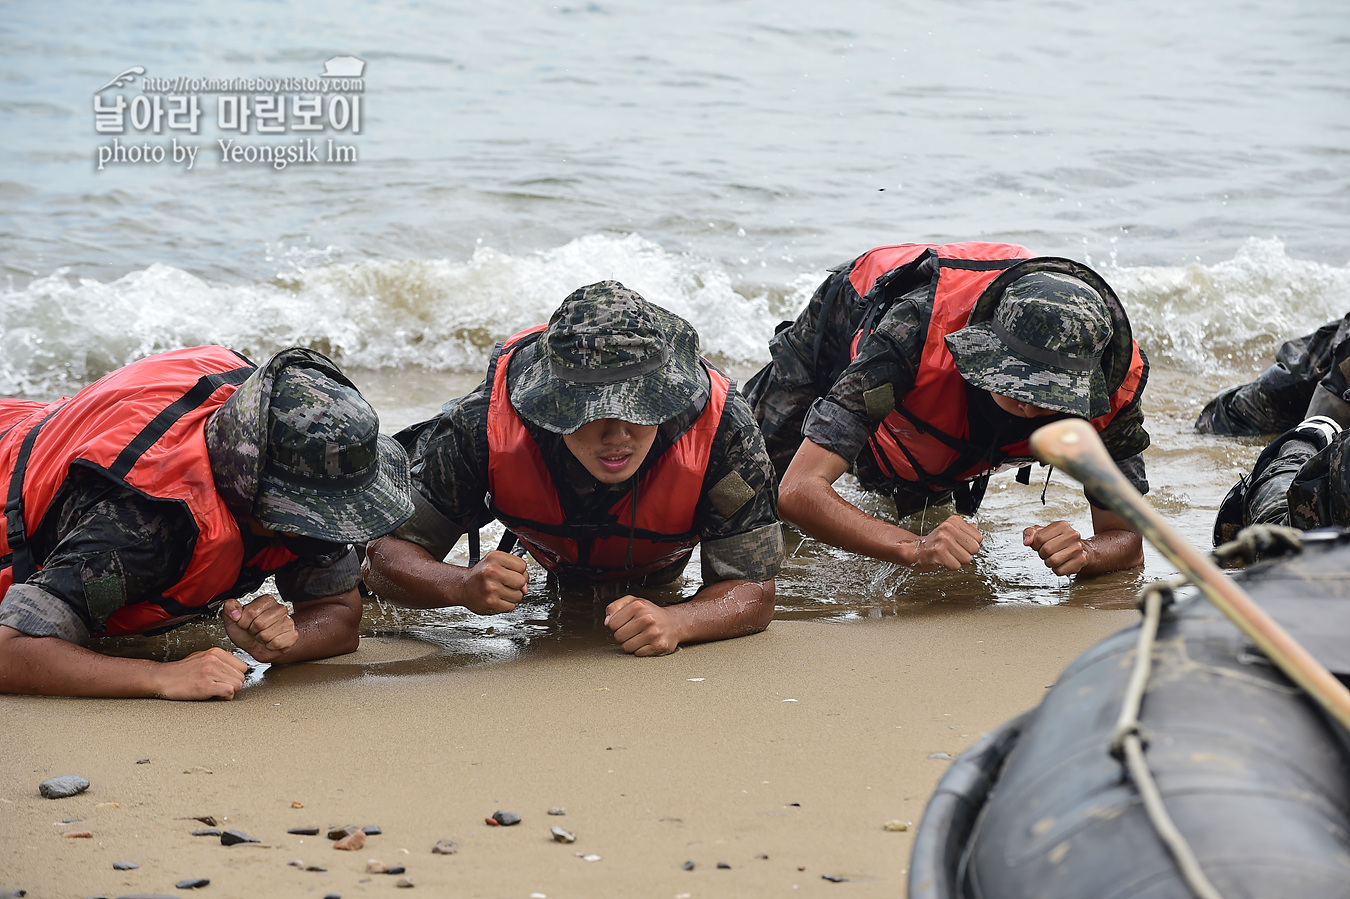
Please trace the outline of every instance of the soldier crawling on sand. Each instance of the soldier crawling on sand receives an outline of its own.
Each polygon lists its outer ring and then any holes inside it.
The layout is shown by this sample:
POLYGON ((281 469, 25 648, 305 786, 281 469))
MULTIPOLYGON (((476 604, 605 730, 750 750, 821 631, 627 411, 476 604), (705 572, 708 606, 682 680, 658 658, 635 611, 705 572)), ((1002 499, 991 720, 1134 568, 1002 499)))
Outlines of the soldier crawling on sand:
MULTIPOLYGON (((745 388, 781 480, 780 510, 784 518, 815 538, 857 553, 925 570, 957 569, 971 561, 984 540, 979 528, 965 517, 977 511, 990 475, 1004 467, 1025 467, 1034 461, 1026 440, 1036 428, 1062 416, 1089 419, 1121 469, 1141 493, 1149 491, 1142 454, 1149 444, 1140 403, 1149 365, 1131 335, 1129 320, 1111 287, 1092 269, 1068 259, 1035 256, 1022 246, 970 242, 941 246, 910 244, 875 248, 832 272, 795 322, 784 323, 770 343, 772 361, 745 388), (851 469, 865 489, 891 494, 901 518, 952 498, 957 512, 923 536, 869 515, 839 496, 833 484, 851 469)), ((1022 541, 1058 575, 1094 575, 1143 565, 1142 538, 1120 517, 1089 495, 1094 535, 1085 538, 1065 520, 1025 528, 1022 541)))
POLYGON ((112 372, 67 400, 50 403, 0 399, 0 484, 7 492, 0 546, 0 691, 90 697, 232 698, 243 686, 248 665, 218 646, 171 662, 105 656, 84 646, 92 636, 159 633, 203 615, 219 614, 229 638, 258 661, 279 664, 329 657, 357 649, 362 611, 359 564, 352 545, 388 532, 411 515, 406 456, 392 439, 379 435, 377 414, 329 359, 301 347, 280 352, 259 368, 224 347, 206 346, 154 355, 112 372), (294 604, 294 613, 271 594, 239 603, 274 574, 280 597, 294 604))
POLYGON ((493 353, 485 380, 474 392, 448 403, 440 416, 398 434, 412 461, 414 516, 394 533, 367 546, 366 583, 386 601, 421 608, 462 606, 482 616, 511 611, 527 592, 526 560, 499 548, 467 568, 442 562, 460 536, 496 519, 564 588, 601 586, 618 596, 605 609, 604 622, 625 651, 640 656, 667 655, 682 644, 730 638, 762 631, 774 615, 774 579, 784 558, 784 541, 776 511, 776 483, 759 429, 734 383, 698 356, 698 334, 688 323, 613 280, 581 287, 565 300, 547 323, 509 338, 493 353), (684 602, 661 606, 640 594, 679 578, 699 544, 703 586, 684 602))

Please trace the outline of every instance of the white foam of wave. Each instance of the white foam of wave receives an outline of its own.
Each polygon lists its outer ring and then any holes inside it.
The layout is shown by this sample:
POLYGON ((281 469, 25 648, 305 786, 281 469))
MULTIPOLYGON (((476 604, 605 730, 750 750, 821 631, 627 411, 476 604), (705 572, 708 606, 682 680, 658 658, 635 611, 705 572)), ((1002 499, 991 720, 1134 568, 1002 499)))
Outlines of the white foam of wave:
POLYGON ((373 318, 362 346, 343 346, 347 360, 366 367, 415 364, 446 370, 476 370, 482 366, 493 343, 519 330, 546 321, 562 299, 581 285, 609 279, 620 281, 649 300, 688 319, 700 333, 704 353, 736 363, 767 360, 767 339, 775 323, 766 294, 745 296, 735 291, 725 270, 709 260, 668 252, 649 240, 632 234, 621 237, 586 235, 557 248, 517 257, 480 246, 468 261, 372 261, 323 267, 302 273, 294 282, 297 298, 333 308, 365 309, 373 318))
MULTIPOLYGON (((734 288, 728 270, 716 261, 668 251, 640 236, 591 234, 552 249, 517 256, 480 246, 468 260, 382 260, 290 266, 272 282, 235 285, 210 283, 172 266, 156 264, 108 283, 57 273, 0 293, 0 394, 47 398, 74 390, 109 371, 148 354, 184 346, 219 342, 258 360, 287 345, 307 345, 328 354, 344 365, 365 368, 418 366, 439 371, 480 372, 494 343, 522 328, 546 321, 563 297, 581 285, 613 278, 691 321, 700 332, 704 353, 727 365, 754 366, 768 360, 767 343, 778 320, 801 309, 825 272, 803 271, 788 284, 751 290, 734 288)), ((1278 240, 1251 240, 1231 260, 1210 266, 1101 268, 1126 303, 1137 338, 1155 362, 1202 372, 1260 367, 1280 342, 1350 312, 1350 270, 1289 258, 1278 240)))
POLYGON ((586 235, 558 248, 517 256, 480 246, 469 260, 379 260, 292 268, 271 283, 214 285, 172 266, 157 264, 105 284, 92 279, 71 280, 61 271, 0 295, 5 330, 0 335, 0 395, 53 396, 76 388, 119 366, 149 354, 183 346, 219 342, 258 360, 287 345, 307 345, 326 353, 344 365, 367 368, 414 365, 445 371, 481 371, 494 343, 523 328, 546 321, 561 300, 580 285, 613 278, 691 321, 700 332, 704 353, 726 362, 746 364, 767 361, 767 339, 776 323, 766 291, 747 296, 734 290, 727 272, 713 261, 670 252, 639 236, 586 235))
POLYGON ((1280 240, 1249 238, 1231 260, 1208 266, 1103 268, 1101 272, 1115 288, 1128 310, 1136 339, 1155 362, 1164 362, 1183 369, 1209 373, 1222 370, 1248 370, 1268 362, 1281 341, 1309 332, 1350 312, 1350 269, 1290 258, 1280 240))

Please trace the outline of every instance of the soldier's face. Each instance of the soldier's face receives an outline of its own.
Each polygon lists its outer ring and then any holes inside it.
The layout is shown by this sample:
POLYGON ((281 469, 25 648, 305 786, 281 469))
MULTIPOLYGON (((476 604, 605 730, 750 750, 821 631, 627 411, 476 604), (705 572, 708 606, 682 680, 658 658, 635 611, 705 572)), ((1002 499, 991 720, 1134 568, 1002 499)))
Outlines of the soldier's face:
POLYGON ((656 437, 658 425, 638 425, 615 419, 598 419, 563 437, 566 446, 581 463, 597 480, 607 484, 620 484, 636 473, 649 453, 656 437))
POLYGON ((1002 409, 1012 415, 1028 419, 1045 417, 1058 414, 1055 410, 1044 408, 990 391, 990 395, 995 403, 1002 409))

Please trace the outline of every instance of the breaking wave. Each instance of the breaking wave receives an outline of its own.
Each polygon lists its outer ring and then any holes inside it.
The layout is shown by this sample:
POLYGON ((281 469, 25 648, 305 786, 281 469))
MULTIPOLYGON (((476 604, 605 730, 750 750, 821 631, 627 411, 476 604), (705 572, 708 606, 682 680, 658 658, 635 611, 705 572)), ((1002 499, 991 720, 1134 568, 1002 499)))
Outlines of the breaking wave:
MULTIPOLYGON (((779 320, 796 315, 826 272, 802 271, 787 284, 738 284, 718 261, 669 252, 642 236, 591 234, 551 249, 516 256, 480 246, 469 259, 374 260, 334 264, 321 256, 307 264, 294 264, 265 283, 214 284, 168 264, 154 264, 107 283, 57 272, 0 293, 0 394, 47 398, 69 392, 122 365, 152 353, 204 343, 226 344, 258 361, 283 346, 306 345, 326 353, 345 366, 370 369, 415 366, 435 371, 478 372, 496 342, 516 331, 546 320, 564 296, 583 284, 614 278, 691 321, 700 332, 704 353, 722 364, 750 366, 767 361, 767 342, 779 320)), ((1138 339, 1156 363, 1204 373, 1259 367, 1281 341, 1350 312, 1350 270, 1288 258, 1280 241, 1250 239, 1231 260, 1208 266, 1100 268, 1122 296, 1138 339)))

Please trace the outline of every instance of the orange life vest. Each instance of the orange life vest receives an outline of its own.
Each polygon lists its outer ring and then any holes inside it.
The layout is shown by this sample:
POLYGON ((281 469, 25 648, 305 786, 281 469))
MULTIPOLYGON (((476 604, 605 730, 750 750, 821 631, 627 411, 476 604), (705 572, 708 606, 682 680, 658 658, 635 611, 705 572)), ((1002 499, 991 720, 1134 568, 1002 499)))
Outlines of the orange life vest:
POLYGON ((190 510, 197 532, 192 557, 181 579, 158 596, 130 603, 113 613, 100 633, 112 635, 163 630, 199 614, 234 585, 243 565, 243 544, 236 521, 216 491, 204 436, 205 419, 225 402, 255 368, 245 359, 224 347, 209 346, 174 351, 149 357, 106 375, 71 398, 45 404, 7 404, 0 415, 0 489, 8 487, 4 532, 0 537, 0 598, 14 582, 24 583, 41 565, 28 542, 75 465, 95 470, 150 497, 180 501, 190 510))
POLYGON ((503 344, 489 366, 490 397, 487 417, 488 477, 491 509, 543 567, 552 572, 603 582, 635 579, 660 571, 685 559, 700 540, 693 523, 710 459, 711 447, 732 385, 729 380, 705 363, 711 382, 711 397, 700 417, 640 478, 636 487, 610 508, 602 522, 567 521, 549 465, 509 400, 506 381, 509 360, 516 350, 537 339, 545 325, 518 333, 503 344))
MULTIPOLYGON (((975 306, 992 282, 1004 271, 1034 256, 1024 247, 1009 244, 961 243, 942 246, 904 245, 877 248, 857 259, 848 276, 859 296, 864 298, 885 275, 926 255, 936 255, 936 275, 930 288, 932 304, 928 329, 914 384, 869 437, 869 447, 881 470, 892 480, 922 484, 935 492, 953 489, 967 480, 1034 460, 1026 440, 998 448, 993 459, 987 457, 986 448, 970 445, 966 385, 943 338, 965 327, 975 306)), ((1098 432, 1104 430, 1119 412, 1136 399, 1146 379, 1147 361, 1134 341, 1130 366, 1121 384, 1111 393, 1108 412, 1089 421, 1098 432)), ((854 357, 866 327, 855 335, 850 348, 854 357)))

